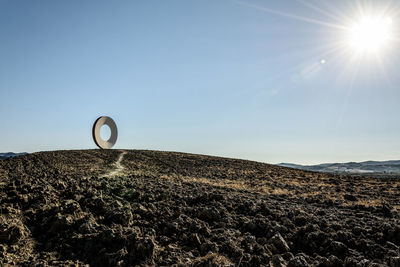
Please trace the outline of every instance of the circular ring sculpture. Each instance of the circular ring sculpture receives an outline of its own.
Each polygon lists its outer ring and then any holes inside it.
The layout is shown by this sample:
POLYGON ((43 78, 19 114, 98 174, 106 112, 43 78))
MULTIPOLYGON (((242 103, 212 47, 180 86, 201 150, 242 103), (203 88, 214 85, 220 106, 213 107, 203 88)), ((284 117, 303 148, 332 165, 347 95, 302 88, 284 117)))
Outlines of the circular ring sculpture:
POLYGON ((100 116, 95 122, 92 129, 92 134, 94 141, 99 148, 102 149, 111 149, 115 144, 118 136, 118 132, 117 127, 113 119, 109 117, 105 116, 100 116), (108 125, 111 131, 111 135, 109 139, 106 141, 102 139, 100 134, 100 130, 103 125, 108 125))

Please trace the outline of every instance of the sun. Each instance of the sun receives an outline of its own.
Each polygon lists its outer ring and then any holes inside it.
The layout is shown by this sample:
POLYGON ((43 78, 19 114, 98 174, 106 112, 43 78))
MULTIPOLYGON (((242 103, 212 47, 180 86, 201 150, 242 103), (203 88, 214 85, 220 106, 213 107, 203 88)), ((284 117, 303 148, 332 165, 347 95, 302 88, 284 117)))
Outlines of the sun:
POLYGON ((366 54, 367 53, 380 53, 386 49, 389 45, 392 37, 392 19, 389 17, 382 17, 364 16, 356 22, 352 24, 349 28, 348 35, 348 42, 353 52, 358 53, 366 54))

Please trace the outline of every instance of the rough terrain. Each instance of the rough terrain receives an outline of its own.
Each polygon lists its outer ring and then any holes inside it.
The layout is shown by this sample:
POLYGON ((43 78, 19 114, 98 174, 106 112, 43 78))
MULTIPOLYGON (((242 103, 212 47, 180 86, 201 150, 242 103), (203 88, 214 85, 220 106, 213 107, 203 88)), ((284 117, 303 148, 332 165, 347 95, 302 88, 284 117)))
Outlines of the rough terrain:
POLYGON ((0 265, 37 266, 133 266, 138 265, 225 266, 400 266, 400 177, 385 178, 342 176, 291 169, 257 162, 182 153, 135 150, 83 150, 71 151, 40 152, 0 161, 0 265))

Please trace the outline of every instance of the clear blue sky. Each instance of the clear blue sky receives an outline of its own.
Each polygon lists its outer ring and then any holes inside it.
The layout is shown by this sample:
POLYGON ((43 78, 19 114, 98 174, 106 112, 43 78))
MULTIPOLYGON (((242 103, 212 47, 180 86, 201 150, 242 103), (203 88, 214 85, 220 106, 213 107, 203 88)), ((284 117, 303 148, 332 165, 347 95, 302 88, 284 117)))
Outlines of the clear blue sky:
POLYGON ((92 123, 100 114, 113 117, 119 127, 119 137, 115 148, 169 150, 241 158, 273 163, 285 162, 308 163, 400 159, 400 60, 398 39, 391 43, 392 49, 381 52, 378 59, 374 57, 352 58, 349 48, 334 49, 343 39, 343 33, 339 26, 355 16, 361 5, 386 5, 395 26, 399 23, 399 4, 394 1, 359 1, 358 8, 355 1, 253 1, 213 0, 191 1, 180 0, 158 1, 104 1, 84 0, 60 1, 46 0, 30 1, 0 0, 0 152, 30 152, 47 150, 96 148, 91 136, 92 123))

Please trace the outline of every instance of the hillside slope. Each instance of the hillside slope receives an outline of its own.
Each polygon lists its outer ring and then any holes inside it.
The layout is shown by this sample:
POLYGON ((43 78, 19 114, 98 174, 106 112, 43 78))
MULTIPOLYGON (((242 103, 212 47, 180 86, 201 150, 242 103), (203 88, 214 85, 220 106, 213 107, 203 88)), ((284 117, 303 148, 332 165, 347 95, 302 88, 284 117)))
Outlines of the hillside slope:
POLYGON ((327 163, 316 165, 302 165, 287 163, 283 163, 277 164, 280 166, 293 168, 297 169, 314 171, 330 173, 336 173, 359 174, 366 174, 378 176, 384 176, 395 175, 400 176, 400 160, 391 160, 389 161, 371 161, 359 162, 337 163, 327 163))
POLYGON ((64 266, 89 265, 96 266, 169 265, 176 264, 198 266, 270 266, 358 266, 400 265, 400 219, 399 214, 400 178, 379 179, 322 174, 249 161, 171 152, 128 150, 82 150, 71 151, 41 152, 0 161, 0 263, 31 266, 57 265, 64 266))

